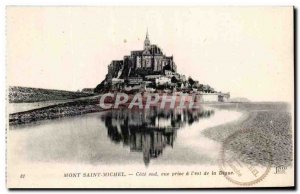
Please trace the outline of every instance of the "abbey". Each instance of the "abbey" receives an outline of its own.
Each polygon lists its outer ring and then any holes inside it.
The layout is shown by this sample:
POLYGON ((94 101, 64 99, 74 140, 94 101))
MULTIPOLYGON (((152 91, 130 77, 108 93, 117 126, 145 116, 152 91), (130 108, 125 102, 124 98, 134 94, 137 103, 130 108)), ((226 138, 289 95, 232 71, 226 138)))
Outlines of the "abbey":
POLYGON ((167 70, 172 72, 176 72, 176 65, 173 59, 173 56, 168 56, 164 55, 161 49, 156 45, 151 45, 148 32, 147 30, 145 41, 144 39, 144 49, 142 50, 131 51, 131 55, 124 56, 123 60, 113 60, 108 67, 108 75, 108 79, 109 83, 113 78, 125 79, 129 77, 136 77, 143 76, 151 74, 157 74, 155 75, 163 74, 167 70))
POLYGON ((143 50, 139 50, 131 51, 130 55, 124 56, 122 60, 113 60, 108 66, 108 72, 104 80, 95 87, 94 92, 99 93, 104 93, 114 91, 129 93, 142 92, 160 93, 158 92, 169 93, 173 92, 182 93, 198 93, 203 101, 225 101, 229 98, 230 94, 225 94, 216 90, 208 85, 202 84, 190 77, 186 78, 186 76, 178 73, 177 71, 177 67, 172 56, 166 56, 158 46, 150 43, 149 35, 147 31, 143 46, 143 50))
POLYGON ((146 36, 144 43, 144 50, 137 51, 133 51, 131 52, 131 56, 126 56, 124 57, 124 61, 128 63, 133 62, 135 68, 148 68, 154 70, 152 71, 157 71, 161 72, 165 69, 170 70, 175 72, 176 70, 176 66, 174 61, 173 60, 173 56, 169 57, 165 56, 160 48, 156 45, 151 45, 149 39, 148 30, 146 36))

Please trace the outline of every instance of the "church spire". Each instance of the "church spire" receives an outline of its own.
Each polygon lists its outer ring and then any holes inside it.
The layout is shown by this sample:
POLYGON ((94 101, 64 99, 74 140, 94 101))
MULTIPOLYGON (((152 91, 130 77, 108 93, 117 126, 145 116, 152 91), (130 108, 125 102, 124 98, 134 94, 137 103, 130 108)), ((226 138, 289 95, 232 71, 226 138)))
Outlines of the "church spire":
POLYGON ((146 39, 149 39, 148 29, 147 27, 146 35, 146 39))
POLYGON ((148 27, 147 29, 146 36, 144 43, 144 49, 149 49, 150 47, 150 43, 148 31, 148 27))

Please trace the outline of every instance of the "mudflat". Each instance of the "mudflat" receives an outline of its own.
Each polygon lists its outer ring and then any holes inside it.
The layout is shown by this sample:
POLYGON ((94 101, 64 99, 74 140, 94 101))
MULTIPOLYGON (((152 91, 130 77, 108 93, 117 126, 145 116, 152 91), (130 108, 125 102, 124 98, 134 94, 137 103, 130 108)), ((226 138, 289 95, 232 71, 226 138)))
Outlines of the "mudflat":
POLYGON ((243 112, 243 116, 239 120, 214 127, 206 129, 202 132, 205 136, 219 142, 223 142, 231 135, 235 133, 239 133, 227 147, 236 154, 242 155, 245 162, 253 164, 266 166, 270 164, 273 166, 288 166, 292 165, 293 157, 293 145, 292 118, 291 108, 287 103, 281 102, 248 102, 246 103, 224 103, 222 104, 218 103, 208 105, 220 109, 234 110, 243 112), (247 134, 243 132, 248 131, 247 134))

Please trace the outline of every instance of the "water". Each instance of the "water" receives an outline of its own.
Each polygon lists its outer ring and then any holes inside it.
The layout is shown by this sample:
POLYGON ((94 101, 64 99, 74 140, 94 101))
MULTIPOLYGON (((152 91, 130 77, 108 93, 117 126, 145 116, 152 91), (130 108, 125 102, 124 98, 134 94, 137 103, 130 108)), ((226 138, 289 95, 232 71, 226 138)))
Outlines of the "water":
POLYGON ((142 164, 146 166, 176 164, 182 165, 197 164, 216 164, 220 148, 220 144, 203 136, 201 133, 204 129, 232 121, 240 117, 242 113, 216 109, 206 107, 201 109, 187 110, 158 109, 154 108, 146 110, 131 110, 123 109, 90 114, 79 116, 48 121, 42 121, 30 124, 10 127, 8 139, 9 143, 9 159, 15 163, 50 163, 87 164, 91 165, 106 164, 142 164))
POLYGON ((27 111, 39 108, 47 107, 48 106, 60 104, 64 103, 71 102, 78 100, 90 99, 99 97, 101 95, 97 95, 95 96, 84 97, 73 99, 60 100, 44 101, 39 102, 23 103, 7 103, 7 107, 6 105, 7 111, 10 115, 11 114, 19 112, 27 111))
POLYGON ((11 114, 19 112, 27 111, 39 108, 41 108, 49 106, 63 103, 71 101, 72 100, 59 100, 55 101, 44 101, 40 102, 26 103, 7 103, 7 111, 10 115, 11 114))

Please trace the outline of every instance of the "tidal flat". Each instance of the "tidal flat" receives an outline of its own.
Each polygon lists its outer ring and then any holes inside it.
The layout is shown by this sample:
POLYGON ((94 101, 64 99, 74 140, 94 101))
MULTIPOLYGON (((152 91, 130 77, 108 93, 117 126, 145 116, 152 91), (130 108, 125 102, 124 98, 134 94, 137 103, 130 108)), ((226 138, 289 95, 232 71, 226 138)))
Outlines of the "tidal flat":
POLYGON ((293 128, 291 108, 289 104, 282 102, 249 102, 245 103, 226 103, 210 104, 209 106, 220 109, 233 110, 238 111, 243 113, 243 116, 239 120, 205 129, 202 133, 207 137, 221 143, 241 158, 242 158, 243 162, 249 163, 254 165, 273 166, 291 166, 293 159, 293 133, 292 128, 293 128))

